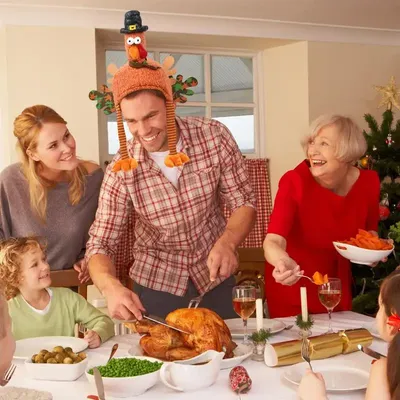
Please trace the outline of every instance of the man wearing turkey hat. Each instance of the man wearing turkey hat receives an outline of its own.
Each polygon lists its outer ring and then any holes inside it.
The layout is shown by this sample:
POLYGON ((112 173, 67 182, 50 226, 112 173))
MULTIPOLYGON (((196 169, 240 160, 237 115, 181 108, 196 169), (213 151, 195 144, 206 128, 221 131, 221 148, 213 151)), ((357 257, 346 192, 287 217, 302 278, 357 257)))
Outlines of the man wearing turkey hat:
POLYGON ((236 249, 252 229, 255 221, 255 197, 251 187, 241 154, 229 130, 219 122, 203 118, 176 118, 170 79, 160 65, 147 57, 145 32, 148 28, 142 25, 139 11, 129 11, 125 16, 124 38, 128 62, 116 72, 113 81, 113 92, 116 110, 120 150, 107 169, 101 190, 96 218, 91 228, 86 255, 92 280, 106 298, 110 314, 121 319, 141 318, 141 311, 146 311, 163 317, 174 309, 186 307, 191 298, 206 292, 200 305, 214 310, 224 318, 233 317, 231 291, 235 283, 233 274, 238 265, 236 249), (123 286, 116 276, 112 260, 130 212, 135 214, 135 228, 134 261, 129 273, 134 283, 133 291, 123 286), (219 204, 221 200, 227 203, 233 212, 226 223, 219 204), (126 121, 133 138, 127 143, 121 117, 126 121))

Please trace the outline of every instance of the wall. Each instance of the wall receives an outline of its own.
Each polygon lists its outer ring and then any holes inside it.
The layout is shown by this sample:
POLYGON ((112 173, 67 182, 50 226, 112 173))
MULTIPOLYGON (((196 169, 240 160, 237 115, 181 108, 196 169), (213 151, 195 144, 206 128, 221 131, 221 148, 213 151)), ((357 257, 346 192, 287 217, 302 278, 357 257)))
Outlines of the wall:
POLYGON ((272 196, 275 197, 280 177, 288 170, 293 168, 304 158, 300 142, 309 121, 308 60, 308 42, 301 42, 265 50, 263 63, 264 67, 265 113, 265 140, 266 154, 270 161, 271 182, 272 196))
POLYGON ((8 26, 1 30, 0 38, 5 45, 6 52, 0 58, 0 71, 3 72, 4 66, 1 58, 6 57, 6 73, 1 75, 1 79, 6 79, 8 90, 5 97, 2 90, 2 100, 6 105, 3 110, 6 120, 2 124, 2 146, 4 137, 10 153, 8 162, 14 162, 18 159, 14 147, 15 140, 12 133, 12 124, 14 119, 25 107, 35 104, 45 104, 51 106, 67 120, 70 131, 76 138, 80 157, 98 162, 99 155, 97 110, 88 98, 89 91, 97 87, 96 78, 95 30, 83 28, 8 26))
POLYGON ((397 77, 400 84, 400 46, 384 46, 335 43, 324 43, 310 42, 308 51, 309 59, 309 70, 310 120, 325 112, 333 112, 349 114, 363 127, 367 127, 362 115, 366 113, 371 113, 380 119, 383 109, 377 110, 381 98, 372 85, 386 85, 392 75, 397 77))

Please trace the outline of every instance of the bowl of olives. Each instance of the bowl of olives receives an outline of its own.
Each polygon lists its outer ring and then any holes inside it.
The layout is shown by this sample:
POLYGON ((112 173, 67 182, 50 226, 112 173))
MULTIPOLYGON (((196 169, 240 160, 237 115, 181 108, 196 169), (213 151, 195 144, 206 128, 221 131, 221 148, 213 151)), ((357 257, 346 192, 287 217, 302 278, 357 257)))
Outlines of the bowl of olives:
POLYGON ((33 354, 31 358, 25 361, 26 370, 32 379, 55 381, 73 381, 79 378, 86 370, 88 361, 86 353, 82 352, 76 353, 69 347, 56 346, 51 350, 42 349, 37 354, 33 354))

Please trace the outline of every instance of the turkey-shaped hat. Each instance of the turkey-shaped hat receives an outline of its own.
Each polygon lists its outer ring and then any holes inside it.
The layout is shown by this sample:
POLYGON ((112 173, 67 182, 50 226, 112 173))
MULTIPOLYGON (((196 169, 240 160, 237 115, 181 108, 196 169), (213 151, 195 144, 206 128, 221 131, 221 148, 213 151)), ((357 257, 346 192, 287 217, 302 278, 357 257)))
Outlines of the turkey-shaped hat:
POLYGON ((118 136, 120 144, 120 149, 121 159, 115 163, 113 170, 118 171, 122 170, 127 171, 136 168, 138 162, 129 156, 127 146, 120 105, 122 99, 130 93, 146 89, 157 90, 163 94, 166 100, 168 149, 169 153, 165 160, 165 164, 169 167, 179 166, 188 161, 190 159, 183 153, 177 153, 176 147, 177 137, 175 118, 175 107, 170 79, 161 65, 151 59, 147 59, 145 31, 147 30, 147 26, 142 26, 141 18, 139 11, 128 11, 125 16, 125 27, 120 30, 124 35, 126 53, 129 61, 115 73, 113 80, 113 92, 115 104, 117 120, 118 136))

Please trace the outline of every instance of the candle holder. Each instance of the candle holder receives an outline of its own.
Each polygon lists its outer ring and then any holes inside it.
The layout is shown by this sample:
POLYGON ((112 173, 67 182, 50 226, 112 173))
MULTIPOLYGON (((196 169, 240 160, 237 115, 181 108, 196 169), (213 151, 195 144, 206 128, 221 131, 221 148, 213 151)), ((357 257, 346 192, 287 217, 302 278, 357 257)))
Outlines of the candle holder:
POLYGON ((313 326, 314 322, 313 318, 309 315, 308 314, 308 319, 307 321, 303 321, 302 315, 300 313, 296 318, 296 324, 299 328, 299 336, 303 339, 307 338, 312 335, 311 327, 313 326))
POLYGON ((249 338, 250 340, 253 344, 253 352, 252 357, 251 355, 252 360, 259 361, 264 361, 264 356, 265 346, 268 339, 272 334, 271 335, 270 329, 261 329, 257 332, 253 332, 251 336, 249 338))

